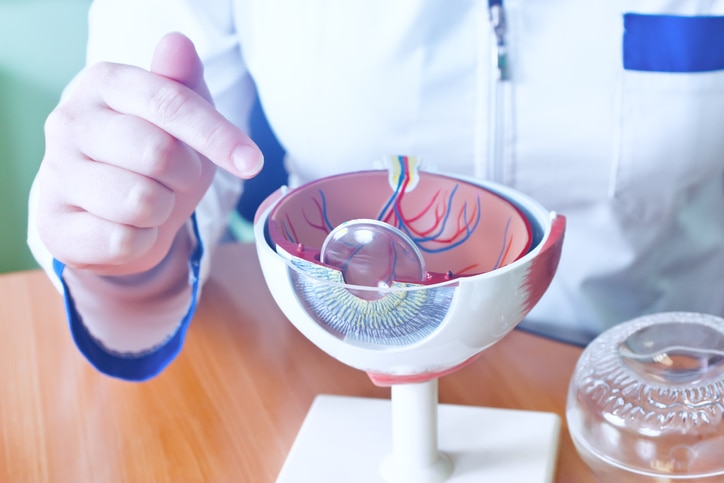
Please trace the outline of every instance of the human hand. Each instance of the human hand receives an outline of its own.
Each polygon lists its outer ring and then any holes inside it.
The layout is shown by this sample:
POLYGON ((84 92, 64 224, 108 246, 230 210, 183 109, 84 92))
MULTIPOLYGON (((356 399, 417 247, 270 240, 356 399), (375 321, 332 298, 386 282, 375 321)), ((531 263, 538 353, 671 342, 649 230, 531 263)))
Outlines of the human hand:
POLYGON ((52 255, 68 266, 101 275, 125 275, 143 272, 155 267, 167 254, 177 234, 182 229, 212 181, 217 165, 242 178, 254 177, 263 165, 262 154, 248 136, 220 115, 213 106, 203 76, 203 66, 190 40, 180 34, 169 34, 161 40, 156 48, 150 72, 133 66, 105 63, 89 66, 75 79, 58 106, 49 116, 46 125, 46 152, 37 176, 40 192, 37 212, 38 234, 52 255))

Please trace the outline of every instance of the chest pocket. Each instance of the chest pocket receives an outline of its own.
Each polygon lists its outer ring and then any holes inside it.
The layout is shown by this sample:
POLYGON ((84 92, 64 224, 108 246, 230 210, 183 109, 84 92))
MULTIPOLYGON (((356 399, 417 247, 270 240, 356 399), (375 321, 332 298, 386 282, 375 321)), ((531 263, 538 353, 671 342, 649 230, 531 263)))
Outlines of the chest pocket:
POLYGON ((620 85, 619 110, 620 129, 617 165, 612 181, 612 191, 617 198, 644 218, 656 219, 669 210, 679 195, 707 180, 718 177, 720 183, 724 166, 724 17, 709 16, 702 17, 631 14, 624 14, 623 60, 624 70, 620 85))

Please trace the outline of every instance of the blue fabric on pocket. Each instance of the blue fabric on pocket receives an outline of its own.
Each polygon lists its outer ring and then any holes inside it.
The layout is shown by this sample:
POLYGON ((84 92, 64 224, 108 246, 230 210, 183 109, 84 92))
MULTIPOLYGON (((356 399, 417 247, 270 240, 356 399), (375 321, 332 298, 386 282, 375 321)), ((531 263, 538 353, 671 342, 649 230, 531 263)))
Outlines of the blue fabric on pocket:
POLYGON ((691 16, 651 15, 628 13, 624 15, 623 62, 625 70, 680 73, 685 72, 704 72, 724 69, 724 16, 691 16))

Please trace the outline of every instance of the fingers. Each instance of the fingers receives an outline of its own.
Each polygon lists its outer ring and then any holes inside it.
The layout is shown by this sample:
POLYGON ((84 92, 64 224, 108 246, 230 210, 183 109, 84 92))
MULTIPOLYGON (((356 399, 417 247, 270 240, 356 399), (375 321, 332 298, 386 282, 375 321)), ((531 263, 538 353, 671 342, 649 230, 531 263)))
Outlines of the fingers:
POLYGON ((43 216, 37 221, 41 238, 52 240, 52 250, 53 256, 67 265, 79 269, 92 269, 99 275, 114 273, 114 268, 136 263, 144 254, 149 266, 137 265, 125 267, 119 274, 141 272, 152 267, 158 257, 149 256, 155 250, 161 248, 158 238, 159 232, 158 228, 138 228, 111 222, 84 211, 77 210, 61 213, 51 217, 43 216), (58 237, 57 233, 65 233, 69 235, 58 237))
POLYGON ((153 124, 183 142, 215 164, 242 178, 248 178, 257 174, 263 166, 263 157, 259 149, 247 135, 227 120, 199 94, 183 85, 158 75, 135 68, 110 64, 101 64, 94 67, 100 80, 94 84, 103 103, 115 111, 139 117, 153 124))
POLYGON ((124 275, 143 272, 157 265, 165 256, 175 235, 184 226, 213 176, 214 171, 212 163, 206 163, 198 183, 200 189, 189 193, 175 192, 154 180, 115 166, 90 160, 67 160, 61 163, 46 162, 42 165, 38 175, 40 197, 37 215, 39 236, 54 257, 71 267, 90 270, 99 275, 124 275))
MULTIPOLYGON (((170 33, 163 37, 155 49, 151 67, 151 72, 178 82, 191 89, 211 104, 213 104, 209 91, 203 77, 203 65, 191 40, 179 33, 170 33)), ((256 175, 261 169, 263 165, 263 157, 261 152, 245 134, 244 141, 232 151, 232 164, 239 171, 237 175, 247 178, 256 175)), ((206 156, 215 163, 228 170, 228 165, 216 163, 213 157, 206 156)), ((199 150, 202 154, 206 154, 204 150, 199 150)), ((221 125, 218 129, 225 129, 221 125)))
POLYGON ((211 104, 203 75, 203 67, 190 41, 179 34, 172 34, 160 42, 152 64, 153 72, 126 65, 100 63, 85 70, 66 91, 60 105, 51 113, 46 123, 46 153, 38 174, 41 197, 38 212, 39 233, 46 246, 56 258, 75 268, 88 267, 98 274, 128 274, 151 268, 164 258, 175 236, 184 225, 211 183, 217 165, 240 177, 249 178, 261 169, 264 160, 259 150, 246 134, 220 115, 211 104))
POLYGON ((92 119, 77 122, 72 133, 66 136, 75 139, 74 146, 85 157, 95 161, 119 167, 153 179, 174 191, 188 191, 199 183, 202 170, 202 161, 197 153, 184 144, 154 125, 138 117, 119 114, 104 108, 92 119))
MULTIPOLYGON (((73 86, 74 98, 64 103, 66 110, 65 120, 92 122, 97 122, 94 110, 108 109, 115 112, 139 118, 145 121, 185 144, 215 164, 242 178, 248 178, 257 174, 263 166, 263 155, 252 140, 242 131, 221 115, 212 105, 203 77, 203 66, 191 42, 181 34, 169 34, 160 41, 152 63, 155 73, 131 66, 107 63, 100 63, 90 67, 73 86)), ((137 143, 143 140, 133 139, 137 143)))
POLYGON ((158 227, 167 221, 174 208, 176 197, 174 192, 151 178, 140 176, 130 171, 113 166, 85 160, 86 166, 81 167, 76 175, 66 176, 64 180, 67 206, 92 213, 96 216, 112 222, 142 228, 158 227))

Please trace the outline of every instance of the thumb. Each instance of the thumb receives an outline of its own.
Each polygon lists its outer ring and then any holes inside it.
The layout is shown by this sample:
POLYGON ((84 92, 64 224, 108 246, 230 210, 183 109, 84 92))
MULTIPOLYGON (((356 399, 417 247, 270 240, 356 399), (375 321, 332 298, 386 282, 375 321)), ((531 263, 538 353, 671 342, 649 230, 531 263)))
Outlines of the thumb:
POLYGON ((151 65, 151 72, 184 86, 194 91, 199 96, 185 96, 182 106, 178 107, 173 119, 160 119, 152 111, 147 119, 158 119, 157 125, 194 149, 215 164, 243 178, 252 177, 260 171, 263 164, 263 155, 253 141, 236 126, 223 117, 213 106, 213 102, 203 75, 203 65, 192 42, 185 36, 179 33, 169 33, 162 38, 156 46, 151 65))
POLYGON ((203 76, 203 65, 191 40, 182 34, 174 32, 165 35, 156 46, 151 65, 152 72, 178 82, 195 91, 212 104, 211 97, 203 76))

